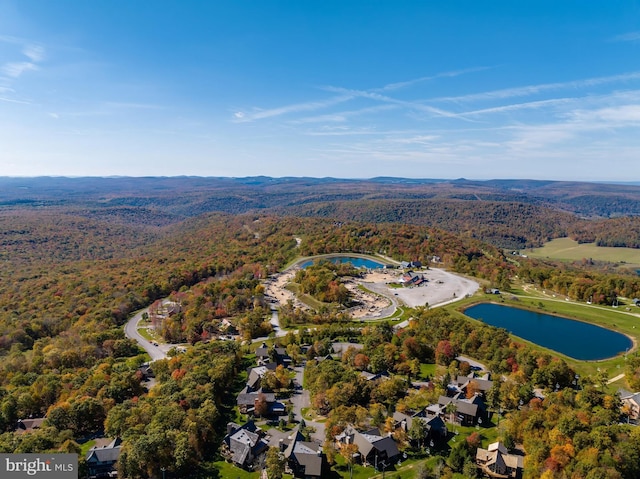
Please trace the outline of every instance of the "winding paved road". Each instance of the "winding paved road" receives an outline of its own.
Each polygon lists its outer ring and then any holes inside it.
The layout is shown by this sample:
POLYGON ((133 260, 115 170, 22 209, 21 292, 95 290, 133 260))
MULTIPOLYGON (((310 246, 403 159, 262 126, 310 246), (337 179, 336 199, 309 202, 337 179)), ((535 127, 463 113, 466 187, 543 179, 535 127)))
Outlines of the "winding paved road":
POLYGON ((163 350, 165 345, 160 346, 156 346, 139 334, 137 325, 145 312, 148 313, 149 307, 136 312, 128 321, 125 325, 124 330, 125 335, 127 338, 135 340, 138 344, 141 347, 148 353, 151 358, 151 361, 168 358, 166 352, 163 350))

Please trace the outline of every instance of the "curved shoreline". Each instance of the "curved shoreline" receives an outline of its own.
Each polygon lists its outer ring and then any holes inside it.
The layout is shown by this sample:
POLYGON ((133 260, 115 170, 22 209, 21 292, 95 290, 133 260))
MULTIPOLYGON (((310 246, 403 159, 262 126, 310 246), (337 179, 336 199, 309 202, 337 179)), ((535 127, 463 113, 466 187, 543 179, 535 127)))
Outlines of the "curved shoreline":
MULTIPOLYGON (((626 352, 619 352, 615 355, 607 358, 593 359, 578 359, 556 350, 542 345, 518 335, 508 330, 509 335, 570 359, 576 361, 590 363, 597 363, 609 361, 621 357, 638 350, 638 339, 625 332, 612 329, 600 323, 588 321, 582 318, 562 314, 555 312, 550 312, 544 311, 543 314, 560 318, 566 320, 579 322, 604 329, 611 332, 619 334, 627 338, 631 341, 632 345, 626 352)), ((478 300, 470 303, 457 310, 466 317, 473 320, 492 327, 498 327, 467 315, 465 311, 470 308, 482 304, 490 304, 518 309, 534 313, 541 313, 538 310, 521 305, 515 305, 510 302, 507 304, 491 300, 478 300)), ((527 296, 520 296, 513 294, 515 298, 525 298, 543 301, 561 302, 562 301, 543 298, 538 298, 527 296)), ((573 303, 583 307, 587 306, 577 303, 573 303)))

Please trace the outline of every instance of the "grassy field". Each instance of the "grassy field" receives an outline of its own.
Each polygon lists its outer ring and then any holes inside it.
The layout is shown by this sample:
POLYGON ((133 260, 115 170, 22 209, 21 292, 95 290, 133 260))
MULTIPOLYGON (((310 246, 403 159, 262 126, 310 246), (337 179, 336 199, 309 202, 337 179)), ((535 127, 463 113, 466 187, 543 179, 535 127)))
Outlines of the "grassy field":
POLYGON ((523 251, 523 253, 531 257, 538 258, 549 258, 558 260, 577 261, 584 259, 584 258, 615 263, 624 263, 625 267, 636 268, 640 268, 640 249, 630 248, 599 247, 592 243, 579 244, 575 241, 568 238, 555 239, 547 243, 541 248, 537 248, 523 251))

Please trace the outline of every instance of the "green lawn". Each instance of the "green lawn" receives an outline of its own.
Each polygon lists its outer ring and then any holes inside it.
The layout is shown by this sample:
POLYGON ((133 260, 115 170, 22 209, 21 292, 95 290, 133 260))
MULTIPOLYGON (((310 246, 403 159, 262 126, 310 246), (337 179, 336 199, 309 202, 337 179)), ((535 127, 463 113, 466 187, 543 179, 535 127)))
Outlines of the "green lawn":
POLYGON ((86 457, 87 454, 90 448, 94 446, 96 443, 96 439, 85 442, 85 443, 80 445, 81 452, 80 453, 80 457, 86 457))
POLYGON ((572 261, 581 260, 584 258, 615 263, 623 263, 627 266, 635 268, 640 268, 640 249, 630 248, 608 247, 600 247, 595 245, 595 243, 586 243, 580 244, 569 238, 558 238, 547 243, 541 248, 537 248, 523 251, 524 254, 536 258, 547 258, 572 261))
POLYGON ((144 338, 149 341, 157 341, 161 338, 156 334, 155 330, 152 330, 145 327, 141 328, 138 328, 138 333, 144 338))
POLYGON ((328 303, 324 303, 318 300, 307 294, 303 294, 299 292, 299 285, 295 283, 289 283, 284 287, 295 294, 297 299, 309 307, 316 311, 320 309, 321 307, 330 305, 328 303))
POLYGON ((216 468, 219 472, 219 477, 226 479, 260 479, 260 472, 249 472, 244 470, 224 461, 218 461, 214 463, 215 470, 216 468))
POLYGON ((437 365, 435 364, 431 364, 421 363, 420 366, 420 375, 422 379, 431 378, 433 378, 435 374, 437 365))

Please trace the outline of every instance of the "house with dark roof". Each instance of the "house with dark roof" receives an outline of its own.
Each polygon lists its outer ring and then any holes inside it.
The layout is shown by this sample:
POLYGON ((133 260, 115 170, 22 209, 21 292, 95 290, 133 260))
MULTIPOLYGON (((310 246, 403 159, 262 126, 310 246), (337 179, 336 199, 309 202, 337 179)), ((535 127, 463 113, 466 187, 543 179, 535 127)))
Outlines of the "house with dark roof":
POLYGON ((264 462, 265 454, 269 447, 268 442, 264 439, 262 431, 258 428, 253 421, 250 421, 241 426, 231 422, 227 426, 227 435, 224 437, 221 452, 223 457, 237 466, 247 470, 255 470, 260 469, 264 462))
POLYGON ((88 471, 89 479, 113 478, 117 477, 117 462, 120 454, 122 439, 116 438, 106 445, 101 446, 97 445, 89 449, 87 453, 86 460, 88 471))
POLYGON ((41 428, 43 421, 44 423, 45 417, 41 418, 33 418, 19 419, 16 424, 15 428, 15 432, 19 434, 29 433, 41 428))
POLYGON ((428 281, 424 275, 416 273, 412 271, 408 271, 401 277, 400 282, 404 284, 404 286, 420 286, 428 281))
POLYGON ((267 404, 265 413, 260 415, 282 415, 285 413, 286 407, 281 403, 275 399, 275 393, 265 392, 261 389, 257 391, 246 392, 246 387, 237 397, 237 404, 241 413, 246 414, 255 414, 256 406, 263 401, 267 404))
POLYGON ((287 353, 285 348, 279 347, 275 347, 270 348, 263 342, 261 346, 256 349, 256 356, 258 365, 262 365, 269 362, 274 362, 278 365, 282 365, 287 368, 291 363, 291 357, 287 353))
POLYGON ((312 442, 306 442, 304 437, 299 431, 299 426, 292 431, 292 434, 288 437, 289 445, 282 444, 284 456, 287 460, 287 465, 292 474, 297 478, 310 479, 320 479, 327 470, 328 466, 321 447, 317 444, 312 442))
POLYGON ((380 464, 389 465, 397 460, 400 453, 396 443, 391 435, 382 436, 379 430, 375 429, 362 433, 358 431, 351 424, 339 435, 334 438, 340 444, 356 444, 362 465, 372 465, 377 468, 380 464))
POLYGON ((439 414, 444 416, 445 420, 452 422, 458 423, 463 426, 471 426, 475 425, 479 422, 486 419, 486 406, 481 396, 476 394, 471 398, 467 399, 460 392, 453 397, 440 396, 438 402, 440 407, 439 414), (453 404, 455 407, 453 414, 445 414, 448 404, 453 404))
POLYGON ((422 266, 422 262, 418 261, 413 261, 409 262, 405 261, 400 262, 400 267, 405 269, 408 268, 421 268, 422 266))
POLYGON ((154 378, 156 376, 155 375, 151 366, 149 363, 145 363, 138 367, 138 371, 140 372, 142 376, 142 380, 146 381, 150 378, 154 378))
POLYGON ((488 449, 477 448, 476 457, 476 464, 484 473, 490 477, 497 478, 521 478, 523 470, 523 457, 519 455, 509 454, 505 446, 499 442, 489 444, 488 449))
POLYGON ((394 423, 396 428, 401 428, 407 433, 413 425, 414 421, 420 421, 424 423, 428 432, 426 437, 423 439, 427 440, 431 439, 438 440, 447 436, 447 431, 446 424, 439 415, 426 416, 423 412, 410 415, 395 411, 393 415, 394 423))

